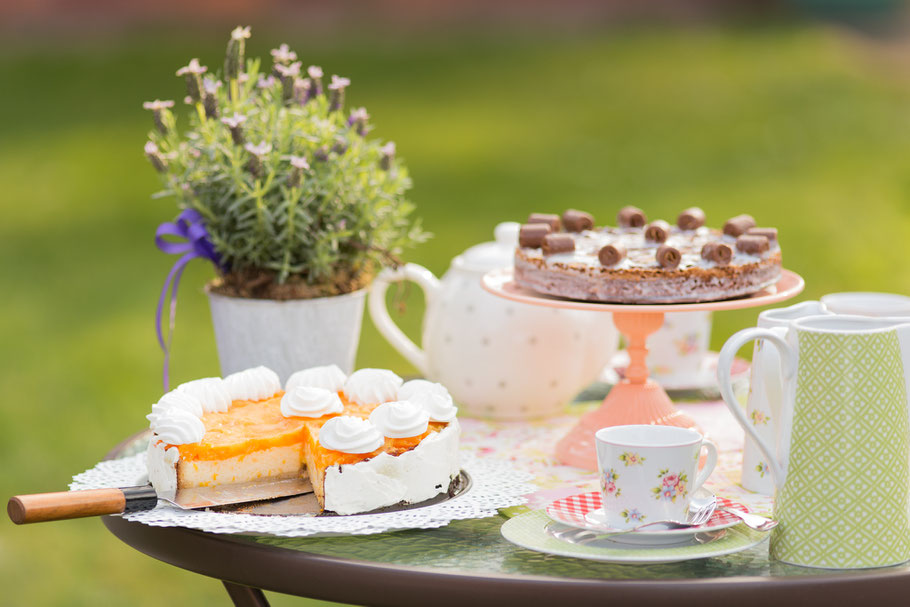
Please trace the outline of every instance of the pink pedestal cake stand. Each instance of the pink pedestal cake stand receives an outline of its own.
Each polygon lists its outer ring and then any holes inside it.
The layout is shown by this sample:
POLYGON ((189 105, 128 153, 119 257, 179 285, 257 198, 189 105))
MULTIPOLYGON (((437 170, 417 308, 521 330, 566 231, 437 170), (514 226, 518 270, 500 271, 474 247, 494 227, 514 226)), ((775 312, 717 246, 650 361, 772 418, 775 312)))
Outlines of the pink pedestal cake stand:
POLYGON ((612 388, 598 409, 584 415, 574 429, 558 443, 556 454, 562 463, 592 470, 597 469, 594 433, 601 427, 630 424, 656 424, 695 427, 694 421, 675 407, 663 388, 648 377, 646 340, 648 336, 661 328, 666 312, 713 311, 741 309, 775 304, 797 296, 805 286, 803 278, 789 270, 782 270, 781 278, 776 284, 748 297, 714 302, 674 304, 613 304, 563 299, 540 294, 517 286, 513 281, 512 267, 488 272, 482 279, 482 287, 492 294, 518 302, 554 308, 612 312, 614 324, 626 339, 630 361, 623 380, 612 388))

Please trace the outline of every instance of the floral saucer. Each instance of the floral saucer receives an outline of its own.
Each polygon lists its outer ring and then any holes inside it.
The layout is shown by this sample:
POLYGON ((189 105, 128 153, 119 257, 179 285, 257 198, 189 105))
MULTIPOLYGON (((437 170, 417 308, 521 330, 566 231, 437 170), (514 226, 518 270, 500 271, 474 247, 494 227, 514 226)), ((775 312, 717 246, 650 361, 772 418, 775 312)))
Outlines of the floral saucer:
MULTIPOLYGON (((565 497, 554 501, 547 506, 546 511, 551 519, 569 526, 605 534, 618 533, 609 539, 617 543, 656 546, 688 542, 694 534, 715 531, 736 525, 741 521, 731 514, 720 510, 725 507, 732 507, 747 513, 751 510, 745 505, 721 497, 717 497, 717 508, 708 521, 702 525, 682 529, 664 530, 655 530, 651 529, 621 533, 625 530, 611 528, 602 516, 602 496, 598 490, 565 497)), ((711 499, 712 495, 708 490, 700 489, 693 495, 693 500, 711 499)))

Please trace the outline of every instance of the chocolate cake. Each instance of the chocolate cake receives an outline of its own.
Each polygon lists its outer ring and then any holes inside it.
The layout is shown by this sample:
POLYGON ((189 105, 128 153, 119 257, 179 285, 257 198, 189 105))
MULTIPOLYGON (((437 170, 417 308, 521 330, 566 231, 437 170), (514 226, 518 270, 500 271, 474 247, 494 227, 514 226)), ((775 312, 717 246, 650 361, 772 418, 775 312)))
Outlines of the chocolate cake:
POLYGON ((721 230, 706 227, 704 211, 693 207, 682 212, 673 226, 661 219, 649 223, 644 212, 636 207, 623 207, 617 217, 617 227, 595 228, 592 215, 574 209, 565 211, 562 216, 534 213, 521 228, 514 260, 514 280, 518 285, 544 294, 582 300, 622 303, 678 303, 716 301, 749 295, 776 283, 781 274, 781 252, 775 228, 759 228, 751 215, 741 215, 728 219, 721 230))

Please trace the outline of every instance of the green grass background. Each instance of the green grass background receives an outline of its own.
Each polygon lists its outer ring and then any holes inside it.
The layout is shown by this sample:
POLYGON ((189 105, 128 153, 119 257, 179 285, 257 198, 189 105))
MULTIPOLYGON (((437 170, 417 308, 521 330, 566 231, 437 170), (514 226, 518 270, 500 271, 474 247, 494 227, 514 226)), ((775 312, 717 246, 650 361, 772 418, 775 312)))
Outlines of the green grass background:
MULTIPOLYGON (((536 30, 408 34, 361 31, 318 36, 303 32, 282 35, 255 28, 248 54, 265 56, 280 41, 289 41, 304 61, 352 78, 347 102, 368 107, 381 137, 395 140, 415 179, 413 197, 434 239, 405 255, 441 275, 453 256, 472 244, 491 238, 494 223, 522 218, 532 211, 590 210, 601 223, 611 221, 620 205, 634 204, 671 221, 685 206, 700 205, 714 226, 743 211, 779 228, 786 266, 807 278, 806 298, 841 290, 910 291, 910 79, 894 40, 873 40, 817 24, 630 27, 567 33, 536 30)), ((153 228, 176 215, 172 201, 149 199, 159 182, 141 153, 151 117, 139 107, 144 99, 183 97, 182 84, 172 73, 191 56, 219 66, 226 32, 177 32, 161 30, 95 39, 0 42, 0 345, 0 496, 63 489, 73 474, 90 467, 115 443, 144 426, 144 416, 160 393, 161 356, 153 332, 154 306, 172 258, 155 251, 153 228)), ((0 602, 11 605, 184 604, 228 604, 220 583, 154 561, 120 543, 94 519, 15 528, 5 517, 0 522, 0 602)), ((181 289, 172 367, 174 383, 219 372, 203 286, 213 272, 200 261, 189 268, 181 289)), ((366 321, 357 363, 412 371, 366 321)), ((757 310, 716 314, 712 344, 717 349, 733 331, 754 323, 757 310)), ((418 331, 422 302, 414 295, 403 324, 412 335, 418 331)), ((272 594, 273 605, 300 604, 291 598, 272 594)))

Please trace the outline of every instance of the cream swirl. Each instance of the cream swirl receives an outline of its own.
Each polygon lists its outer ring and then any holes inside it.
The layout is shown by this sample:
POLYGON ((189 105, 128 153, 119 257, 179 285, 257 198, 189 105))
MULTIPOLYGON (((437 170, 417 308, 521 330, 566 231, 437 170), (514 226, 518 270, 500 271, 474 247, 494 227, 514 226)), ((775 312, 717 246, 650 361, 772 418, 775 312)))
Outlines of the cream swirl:
POLYGON ((445 397, 449 395, 448 391, 442 384, 422 379, 416 379, 405 382, 399 389, 397 396, 398 400, 409 400, 416 394, 424 392, 432 392, 437 393, 445 397))
POLYGON ((232 400, 261 400, 271 397, 281 390, 281 383, 277 373, 264 366, 259 366, 228 375, 224 380, 227 385, 232 400))
POLYGON ((163 395, 159 400, 152 408, 152 415, 166 415, 169 410, 176 409, 184 410, 198 418, 201 418, 204 412, 204 407, 200 400, 195 396, 175 389, 163 395))
POLYGON ((367 420, 350 416, 339 416, 328 420, 319 431, 319 441, 321 446, 327 449, 354 454, 370 453, 383 445, 384 441, 382 434, 376 427, 367 420))
POLYGON ((370 415, 370 422, 380 430, 385 437, 394 438, 406 438, 420 435, 427 431, 429 420, 429 414, 419 405, 409 401, 396 401, 379 405, 370 415))
POLYGON ((344 385, 344 395, 351 402, 357 404, 377 404, 397 400, 398 390, 403 381, 400 377, 390 370, 366 368, 354 372, 347 379, 344 385))
POLYGON ((434 390, 419 392, 410 397, 410 402, 419 406, 428 413, 431 421, 448 423, 455 419, 457 412, 457 408, 448 392, 442 394, 434 390))
POLYGON ((151 422, 151 427, 155 435, 166 444, 176 445, 200 442, 205 434, 205 428, 201 419, 185 409, 177 408, 172 408, 162 415, 153 414, 148 416, 151 422))
POLYGON ((281 399, 280 410, 285 417, 303 417, 316 418, 335 413, 341 413, 344 405, 336 392, 318 387, 298 386, 294 390, 286 392, 281 399))
POLYGON ((295 372, 288 378, 285 388, 286 392, 293 392, 296 387, 301 386, 321 388, 335 392, 342 390, 347 377, 343 371, 335 364, 330 365, 314 367, 295 372))
POLYGON ((225 382, 221 377, 210 377, 195 380, 181 384, 177 388, 178 391, 196 398, 201 402, 202 407, 205 412, 225 412, 230 408, 232 401, 231 395, 225 382))

